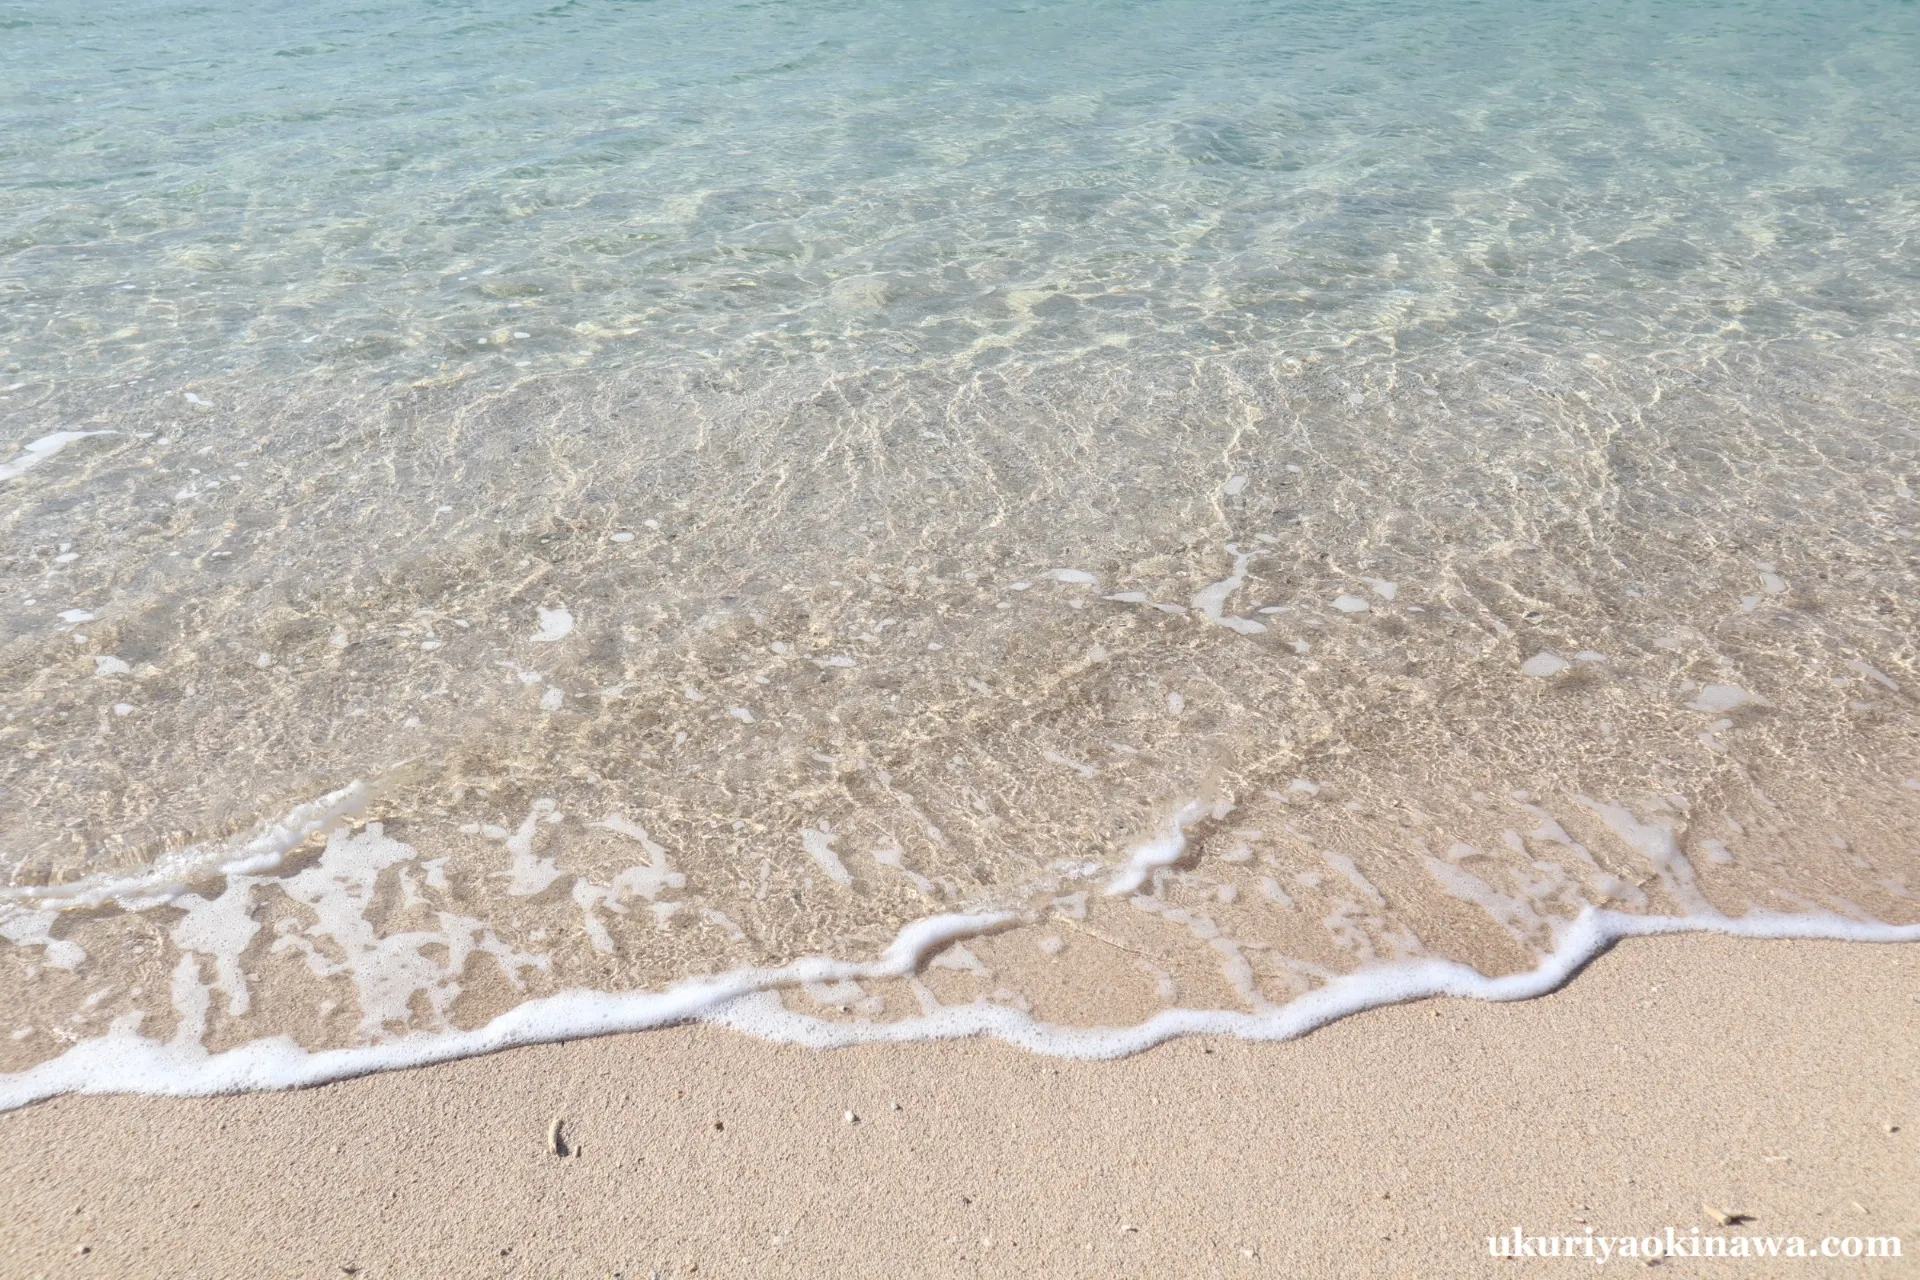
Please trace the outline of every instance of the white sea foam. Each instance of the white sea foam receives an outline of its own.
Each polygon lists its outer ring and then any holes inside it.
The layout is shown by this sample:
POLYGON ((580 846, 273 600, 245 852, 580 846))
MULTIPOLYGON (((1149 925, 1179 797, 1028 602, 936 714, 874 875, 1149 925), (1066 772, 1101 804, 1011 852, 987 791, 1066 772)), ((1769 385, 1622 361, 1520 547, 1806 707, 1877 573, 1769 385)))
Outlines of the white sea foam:
POLYGON ((1227 615, 1223 611, 1226 599, 1244 584, 1250 562, 1258 553, 1237 553, 1231 575, 1202 589, 1192 597, 1191 606, 1213 623, 1247 635, 1266 633, 1268 629, 1265 625, 1251 620, 1227 615))
POLYGON ((1187 850, 1189 828, 1209 813, 1210 806, 1200 800, 1186 802, 1175 812, 1159 834, 1134 846, 1130 851, 1127 864, 1107 885, 1106 893, 1119 896, 1134 893, 1155 870, 1174 865, 1187 850))
POLYGON ((357 834, 335 831, 319 861, 280 884, 288 896, 310 908, 316 920, 304 928, 282 926, 273 944, 274 952, 291 951, 303 957, 314 974, 325 979, 344 974, 352 982, 360 1012, 357 1038, 374 1039, 389 1025, 407 1025, 416 1001, 424 1004, 433 1023, 443 1027, 469 957, 477 952, 491 955, 509 981, 519 989, 523 968, 547 969, 546 957, 521 953, 500 941, 484 922, 443 911, 437 914, 437 928, 378 935, 366 914, 382 870, 414 859, 414 849, 385 835, 380 823, 373 823, 357 834), (313 940, 330 943, 323 951, 313 940))
POLYGON ((146 870, 134 876, 96 876, 60 885, 0 887, 0 920, 9 909, 27 906, 60 910, 91 907, 113 902, 130 909, 170 902, 195 881, 214 874, 235 875, 257 873, 276 868, 288 854, 311 837, 328 832, 363 813, 373 793, 367 783, 357 781, 318 800, 297 807, 285 817, 246 841, 205 843, 162 856, 146 870))
POLYGON ((76 943, 51 937, 51 929, 59 918, 59 912, 53 909, 27 910, 0 908, 0 935, 16 945, 42 948, 45 962, 55 968, 73 971, 86 959, 86 951, 76 943))
POLYGON ((1386 900, 1375 885, 1363 874, 1352 859, 1336 852, 1327 851, 1322 854, 1323 860, 1342 875, 1357 888, 1376 906, 1386 906, 1386 900))
POLYGON ((1729 684, 1709 684, 1700 689, 1695 699, 1688 704, 1693 709, 1713 713, 1721 713, 1737 709, 1750 704, 1765 702, 1741 687, 1729 684))
POLYGON ((1643 822, 1623 806, 1602 803, 1582 797, 1580 802, 1594 812, 1624 843, 1647 859, 1672 897, 1695 917, 1709 919, 1721 914, 1707 900, 1698 887, 1691 863, 1679 849, 1671 821, 1659 818, 1643 822))
POLYGON ((137 1017, 117 1018, 106 1035, 77 1044, 60 1056, 0 1080, 0 1111, 69 1092, 192 1096, 301 1087, 388 1070, 426 1065, 523 1046, 704 1021, 766 1040, 822 1048, 988 1036, 1049 1057, 1102 1061, 1132 1054, 1186 1035, 1217 1035, 1262 1042, 1286 1041, 1367 1009, 1439 996, 1496 1001, 1531 999, 1561 987, 1592 959, 1621 939, 1700 931, 1753 939, 1809 939, 1883 943, 1920 941, 1920 926, 1879 925, 1828 915, 1755 912, 1741 918, 1649 917, 1590 907, 1562 930, 1557 947, 1530 971, 1490 978, 1458 962, 1434 959, 1382 963, 1338 976, 1284 1005, 1253 1011, 1169 1009, 1131 1028, 1073 1028, 1048 1025, 1007 1004, 984 1001, 931 1008, 918 1017, 885 1023, 827 1021, 788 1010, 775 994, 780 988, 912 976, 928 956, 952 943, 1004 928, 1017 919, 1010 913, 936 916, 907 925, 877 961, 861 963, 811 957, 774 969, 751 969, 683 982, 661 992, 572 991, 524 1003, 475 1030, 412 1034, 374 1044, 309 1053, 285 1036, 263 1038, 217 1054, 181 1037, 164 1043, 138 1034, 137 1017))
POLYGON ((13 480, 55 456, 75 441, 94 436, 115 434, 109 431, 56 431, 27 443, 13 460, 0 465, 0 483, 13 480))
POLYGON ((534 851, 535 836, 542 821, 556 821, 561 817, 552 799, 537 799, 518 829, 503 841, 512 860, 508 869, 497 874, 510 881, 507 891, 510 896, 523 897, 532 896, 542 892, 561 876, 555 859, 538 857, 534 851))
POLYGON ((535 643, 554 643, 563 639, 572 632, 576 621, 572 612, 564 608, 538 608, 537 613, 539 627, 536 633, 528 638, 535 643))
POLYGON ((1541 917, 1528 903, 1497 890, 1464 868, 1428 855, 1423 860, 1430 874, 1450 895, 1479 907, 1523 945, 1531 946, 1538 942, 1542 934, 1557 934, 1562 922, 1554 917, 1541 917))
POLYGON ((853 882, 852 875, 844 865, 833 846, 835 838, 827 832, 811 827, 802 830, 801 837, 804 849, 825 874, 836 883, 849 888, 853 882))
POLYGON ((1522 673, 1534 678, 1549 678, 1564 670, 1569 664, 1565 659, 1551 652, 1542 652, 1534 655, 1525 661, 1521 667, 1522 673))

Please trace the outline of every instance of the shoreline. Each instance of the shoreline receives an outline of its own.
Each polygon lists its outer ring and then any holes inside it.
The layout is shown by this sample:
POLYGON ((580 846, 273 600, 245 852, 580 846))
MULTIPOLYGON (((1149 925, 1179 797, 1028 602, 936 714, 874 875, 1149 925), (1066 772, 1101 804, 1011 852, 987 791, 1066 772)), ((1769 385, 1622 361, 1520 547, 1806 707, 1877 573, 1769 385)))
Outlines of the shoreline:
POLYGON ((363 1046, 308 1050, 282 1037, 262 1037, 209 1055, 197 1039, 158 1041, 119 1026, 20 1073, 0 1074, 0 1112, 69 1094, 202 1097, 314 1087, 392 1071, 432 1066, 521 1048, 699 1024, 731 1029, 770 1044, 826 1049, 989 1038, 1050 1059, 1107 1062, 1177 1041, 1208 1035, 1254 1043, 1286 1043, 1360 1013, 1444 996, 1493 1003, 1535 999, 1562 989, 1598 958, 1626 939, 1696 933, 1760 940, 1840 941, 1880 945, 1920 942, 1920 926, 1756 911, 1743 916, 1644 916, 1589 907, 1563 928, 1556 947, 1533 968, 1490 977, 1458 961, 1440 958, 1379 964, 1330 978, 1325 985, 1282 1005, 1246 1010, 1169 1007, 1130 1025, 1055 1025, 1008 1006, 978 1000, 948 1005, 897 1021, 832 1021, 792 1010, 781 999, 799 986, 894 979, 912 981, 945 949, 1031 926, 1011 912, 939 914, 908 923, 881 955, 863 962, 809 956, 775 968, 750 968, 678 982, 661 991, 566 991, 520 1003, 474 1029, 424 1033, 363 1046))
MULTIPOLYGON (((703 1024, 532 1047, 289 1092, 207 1098, 59 1097, 5 1115, 3 1268, 12 1274, 694 1275, 1241 1274, 1249 1275, 1503 1274, 1484 1242, 1492 1234, 1656 1234, 1667 1227, 1774 1235, 1896 1235, 1920 1250, 1920 1127, 1911 1050, 1920 1029, 1920 948, 1692 935, 1615 945, 1554 994, 1503 1005, 1442 997, 1368 1011, 1281 1045, 1196 1036, 1109 1063, 1045 1058, 984 1039, 824 1050, 774 1045, 703 1024), (553 1118, 578 1155, 548 1154, 553 1118), (1738 1228, 1716 1226, 1708 1210, 1752 1216, 1738 1228)), ((1912 1261, 1872 1264, 1896 1275, 1912 1261)))

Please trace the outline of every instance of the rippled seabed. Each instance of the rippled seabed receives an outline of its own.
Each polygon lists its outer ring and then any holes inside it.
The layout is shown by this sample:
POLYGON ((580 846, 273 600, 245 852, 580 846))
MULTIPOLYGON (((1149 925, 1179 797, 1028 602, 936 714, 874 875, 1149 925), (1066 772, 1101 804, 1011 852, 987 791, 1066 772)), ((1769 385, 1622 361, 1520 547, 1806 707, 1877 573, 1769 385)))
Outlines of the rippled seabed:
POLYGON ((271 1034, 321 1049, 482 1022, 526 999, 573 988, 627 991, 804 956, 873 957, 904 923, 942 912, 1013 910, 1018 927, 942 952, 916 978, 793 986, 787 1005, 826 1019, 886 1021, 984 999, 1060 1024, 1135 1024, 1163 1007, 1267 1010, 1372 962, 1447 956, 1494 975, 1531 968, 1586 904, 1660 916, 1794 912, 1905 924, 1919 919, 1920 264, 1920 14, 1905 4, 1652 6, 1341 4, 764 5, 354 6, 0 6, 0 520, 4 520, 0 971, 15 1005, 0 1067, 24 1069, 110 1027, 217 1050, 271 1034), (1131 857, 1185 824, 1177 863, 1123 876, 1131 857))

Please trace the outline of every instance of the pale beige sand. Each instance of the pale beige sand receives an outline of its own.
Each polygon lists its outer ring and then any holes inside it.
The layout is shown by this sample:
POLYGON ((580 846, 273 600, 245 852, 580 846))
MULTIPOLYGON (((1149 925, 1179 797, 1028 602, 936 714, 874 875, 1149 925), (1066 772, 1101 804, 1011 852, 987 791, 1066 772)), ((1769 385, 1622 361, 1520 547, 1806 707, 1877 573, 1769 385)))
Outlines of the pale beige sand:
MULTIPOLYGON (((290 1094, 199 1100, 66 1098, 0 1117, 0 1272, 8 1276, 687 1276, 1382 1276, 1589 1273, 1589 1262, 1490 1263, 1484 1238, 1495 1231, 1628 1233, 1711 1225, 1704 1206, 1753 1215, 1747 1233, 1903 1236, 1907 1258, 1883 1264, 1665 1264, 1684 1274, 1920 1274, 1920 948, 1686 938, 1626 943, 1553 997, 1503 1007, 1441 1000, 1357 1016, 1290 1045, 1185 1041, 1113 1064, 1060 1063, 987 1042, 813 1053, 699 1027, 528 1050, 290 1094), (547 1153, 547 1129, 556 1114, 581 1151, 563 1160, 547 1153)), ((1641 1264, 1614 1262, 1601 1273, 1641 1274, 1641 1264)))

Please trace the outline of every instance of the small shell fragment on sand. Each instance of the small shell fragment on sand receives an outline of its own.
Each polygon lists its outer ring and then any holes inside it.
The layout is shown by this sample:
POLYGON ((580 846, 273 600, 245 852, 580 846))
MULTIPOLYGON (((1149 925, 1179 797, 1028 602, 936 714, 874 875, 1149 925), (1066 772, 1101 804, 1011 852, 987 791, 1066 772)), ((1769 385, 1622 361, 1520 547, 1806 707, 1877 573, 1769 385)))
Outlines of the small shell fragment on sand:
POLYGON ((568 1148, 563 1131, 564 1119, 556 1115, 550 1122, 547 1133, 547 1143, 550 1154, 557 1157, 565 1157, 568 1153, 568 1148))

